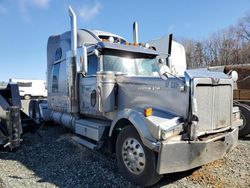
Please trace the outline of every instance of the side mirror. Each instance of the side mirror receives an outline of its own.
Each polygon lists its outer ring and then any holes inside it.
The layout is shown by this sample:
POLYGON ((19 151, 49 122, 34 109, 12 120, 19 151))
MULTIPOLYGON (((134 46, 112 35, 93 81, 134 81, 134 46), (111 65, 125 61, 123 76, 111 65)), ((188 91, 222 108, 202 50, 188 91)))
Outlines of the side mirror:
POLYGON ((85 76, 88 71, 88 63, 87 50, 86 46, 83 45, 82 50, 82 54, 80 58, 81 66, 81 71, 85 76))
POLYGON ((168 78, 171 74, 171 72, 169 67, 165 65, 162 65, 159 70, 159 73, 161 77, 166 76, 164 77, 165 79, 168 78))
POLYGON ((236 82, 238 79, 238 73, 237 72, 233 70, 234 71, 231 71, 230 75, 233 81, 236 82))

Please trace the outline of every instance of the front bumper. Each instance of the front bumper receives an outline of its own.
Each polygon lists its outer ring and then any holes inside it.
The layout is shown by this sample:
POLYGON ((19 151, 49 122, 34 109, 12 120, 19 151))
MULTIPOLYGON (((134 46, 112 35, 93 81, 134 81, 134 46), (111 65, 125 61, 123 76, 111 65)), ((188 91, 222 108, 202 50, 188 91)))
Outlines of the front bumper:
POLYGON ((173 137, 172 139, 164 141, 161 144, 159 154, 158 153, 157 172, 159 174, 163 174, 175 172, 185 171, 196 167, 201 166, 210 162, 220 159, 233 149, 237 145, 238 135, 238 128, 234 128, 233 130, 207 140, 203 141, 184 141, 180 140, 180 137, 173 137))

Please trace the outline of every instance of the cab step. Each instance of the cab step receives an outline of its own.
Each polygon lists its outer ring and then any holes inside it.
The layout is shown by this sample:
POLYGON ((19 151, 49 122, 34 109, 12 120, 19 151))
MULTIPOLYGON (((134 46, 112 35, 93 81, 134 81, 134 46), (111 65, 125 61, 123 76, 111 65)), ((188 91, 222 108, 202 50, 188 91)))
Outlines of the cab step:
POLYGON ((79 144, 80 144, 92 150, 95 150, 97 147, 97 145, 92 143, 77 136, 73 136, 72 139, 79 144))

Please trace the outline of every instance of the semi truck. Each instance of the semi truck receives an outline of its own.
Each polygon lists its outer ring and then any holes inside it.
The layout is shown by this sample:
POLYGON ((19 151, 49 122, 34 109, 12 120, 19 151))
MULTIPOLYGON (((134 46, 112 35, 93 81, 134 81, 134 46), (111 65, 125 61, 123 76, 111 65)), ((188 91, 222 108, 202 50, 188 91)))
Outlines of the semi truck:
POLYGON ((210 70, 215 70, 223 72, 227 74, 229 74, 233 71, 237 71, 237 75, 238 79, 234 84, 234 88, 233 95, 234 101, 233 105, 239 107, 239 108, 241 112, 241 117, 243 120, 243 124, 239 129, 239 137, 242 138, 250 134, 250 64, 241 64, 237 65, 229 65, 213 67, 209 67, 210 70))
POLYGON ((133 24, 134 40, 132 44, 122 37, 112 33, 97 30, 77 29, 76 15, 70 6, 69 13, 71 24, 71 30, 61 34, 50 36, 47 45, 47 74, 48 96, 47 103, 41 103, 37 105, 31 105, 30 111, 41 116, 38 118, 45 122, 52 121, 72 130, 76 135, 72 138, 77 142, 91 149, 107 148, 111 152, 116 153, 118 167, 123 175, 131 181, 143 186, 151 185, 159 181, 163 174, 184 171, 200 166, 221 158, 236 146, 238 138, 238 126, 242 125, 239 108, 233 108, 233 82, 230 76, 219 72, 192 70, 185 70, 182 76, 175 75, 164 59, 159 58, 159 52, 152 46, 138 42, 138 23, 133 24))
POLYGON ((43 98, 47 97, 47 90, 46 81, 42 80, 30 79, 22 79, 12 78, 8 80, 10 81, 8 82, 16 83, 19 87, 20 96, 25 99, 28 100, 35 97, 43 97, 43 98))

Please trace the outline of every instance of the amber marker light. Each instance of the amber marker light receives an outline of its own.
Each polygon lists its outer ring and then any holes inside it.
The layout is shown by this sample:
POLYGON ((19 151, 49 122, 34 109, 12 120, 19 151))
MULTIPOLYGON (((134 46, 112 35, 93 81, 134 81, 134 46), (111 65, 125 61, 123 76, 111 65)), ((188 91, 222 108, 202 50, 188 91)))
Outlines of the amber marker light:
POLYGON ((147 117, 151 116, 153 113, 153 112, 152 108, 145 108, 144 111, 144 116, 147 117))

